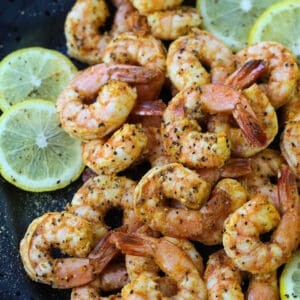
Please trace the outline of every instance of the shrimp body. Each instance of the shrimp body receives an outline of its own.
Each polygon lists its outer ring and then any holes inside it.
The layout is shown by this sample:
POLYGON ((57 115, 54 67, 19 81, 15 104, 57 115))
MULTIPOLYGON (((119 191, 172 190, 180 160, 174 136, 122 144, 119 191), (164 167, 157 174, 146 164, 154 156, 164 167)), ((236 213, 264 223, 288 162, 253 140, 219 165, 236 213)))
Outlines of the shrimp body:
POLYGON ((166 10, 174 8, 180 5, 183 1, 184 0, 167 0, 163 1, 157 0, 150 0, 152 1, 146 0, 131 0, 132 3, 141 14, 151 13, 152 12, 166 10))
POLYGON ((228 257, 223 249, 222 249, 209 256, 209 259, 205 271, 204 277, 208 293, 208 300, 219 299, 225 299, 244 300, 244 295, 241 288, 242 278, 240 270, 235 266, 232 260, 228 257))
POLYGON ((111 66, 104 64, 99 64, 88 68, 77 75, 63 91, 58 98, 57 103, 57 109, 59 113, 62 126, 69 134, 81 139, 86 140, 101 138, 114 130, 123 124, 134 106, 138 95, 136 90, 142 88, 151 78, 154 74, 149 69, 148 71, 143 68, 134 66, 118 65, 111 66), (127 83, 139 85, 137 89, 130 86, 127 83), (94 104, 92 102, 97 96, 97 100, 94 104))
POLYGON ((246 175, 241 177, 239 180, 249 193, 249 197, 253 198, 259 193, 260 193, 268 197, 269 200, 278 210, 279 208, 278 189, 276 185, 271 182, 271 178, 275 176, 279 173, 281 165, 285 162, 279 151, 267 148, 259 153, 251 157, 250 162, 251 168, 251 172, 246 175))
POLYGON ((289 102, 295 93, 296 87, 296 83, 299 77, 299 71, 296 58, 289 49, 278 43, 274 42, 261 42, 247 47, 236 54, 236 60, 238 64, 243 64, 247 61, 253 59, 263 59, 266 65, 268 77, 269 78, 268 82, 260 85, 268 97, 272 105, 277 108, 289 102))
POLYGON ((135 210, 138 215, 152 230, 161 232, 165 235, 174 237, 191 239, 200 241, 203 243, 211 245, 220 243, 222 240, 223 223, 227 216, 245 202, 247 198, 246 192, 237 181, 230 179, 224 179, 216 186, 210 199, 204 207, 203 204, 208 197, 210 186, 198 174, 185 168, 179 164, 174 163, 167 165, 151 169, 141 180, 136 187, 134 195, 135 210), (180 202, 175 206, 167 207, 164 203, 164 198, 174 199, 180 202), (181 205, 186 206, 191 209, 187 209, 181 205))
POLYGON ((107 140, 93 140, 83 144, 82 149, 82 157, 85 164, 98 174, 115 174, 126 169, 139 158, 146 148, 148 139, 141 126, 130 124, 125 124, 107 140))
POLYGON ((300 179, 300 150, 299 152, 300 144, 300 113, 298 112, 292 119, 287 122, 281 136, 280 147, 282 154, 286 160, 288 164, 295 174, 298 179, 300 179))
POLYGON ((133 209, 133 199, 132 199, 135 186, 135 182, 124 177, 119 177, 111 175, 110 176, 102 175, 101 175, 88 179, 84 184, 75 194, 71 202, 67 207, 67 211, 73 214, 89 221, 92 227, 93 233, 96 240, 100 238, 108 231, 108 227, 105 223, 105 216, 108 211, 113 208, 133 209))
POLYGON ((254 273, 267 273, 275 271, 281 265, 287 262, 292 252, 298 247, 300 234, 300 220, 299 222, 300 204, 295 177, 284 164, 281 170, 281 176, 278 181, 279 201, 279 213, 276 209, 274 205, 269 202, 265 196, 259 194, 230 215, 225 222, 225 231, 223 235, 223 242, 226 253, 240 269, 254 273), (273 232, 270 243, 264 243, 259 240, 259 235, 275 228, 277 229, 273 232))
POLYGON ((147 15, 147 21, 149 25, 152 34, 155 38, 163 40, 174 40, 184 35, 188 34, 191 28, 199 27, 201 23, 201 18, 199 12, 195 9, 191 7, 181 7, 177 9, 168 10, 164 11, 158 11, 147 15))
MULTIPOLYGON (((177 283, 178 291, 175 295, 169 298, 167 297, 164 299, 191 299, 207 299, 207 294, 205 286, 200 274, 190 258, 181 248, 164 238, 158 239, 139 234, 130 234, 116 233, 111 236, 111 239, 122 252, 126 254, 149 257, 153 257, 155 262, 163 272, 173 279, 177 283)), ((163 295, 159 290, 156 282, 158 278, 151 273, 143 272, 137 279, 122 290, 122 296, 128 299, 138 299, 138 295, 142 299, 162 299, 163 295)))
POLYGON ((105 50, 103 57, 103 61, 108 64, 116 64, 139 65, 144 67, 156 73, 157 77, 148 84, 148 89, 144 84, 143 88, 144 88, 142 96, 143 101, 151 101, 157 99, 165 79, 166 61, 166 51, 164 46, 161 41, 148 34, 144 35, 136 33, 131 32, 125 33, 119 35, 110 41, 105 50))
POLYGON ((30 278, 36 281, 51 285, 56 288, 69 288, 91 282, 97 272, 97 265, 94 259, 85 258, 90 252, 93 241, 93 236, 90 224, 85 220, 81 218, 65 212, 60 213, 55 212, 51 213, 47 213, 33 221, 29 226, 23 239, 20 244, 20 252, 24 267, 30 278), (72 256, 76 256, 73 258, 52 258, 51 253, 53 248, 59 248, 63 253, 72 256))
POLYGON ((233 127, 230 120, 231 116, 220 114, 215 115, 211 117, 208 123, 208 130, 211 132, 226 132, 231 145, 231 154, 238 157, 250 157, 261 151, 269 145, 274 139, 278 131, 278 122, 276 112, 269 100, 257 84, 255 84, 242 92, 243 96, 247 99, 257 118, 257 122, 264 131, 266 136, 266 142, 263 146, 259 145, 254 146, 248 141, 240 128, 233 127))
POLYGON ((245 97, 238 91, 228 87, 219 85, 208 84, 200 87, 190 87, 183 90, 176 95, 169 103, 164 113, 161 131, 164 144, 166 151, 174 160, 192 168, 199 168, 222 167, 230 156, 230 144, 225 132, 211 133, 202 133, 198 121, 202 119, 205 113, 214 114, 219 112, 232 114, 246 137, 251 143, 261 146, 265 145, 265 135, 258 123, 254 114, 245 97))
POLYGON ((110 38, 108 34, 101 35, 99 32, 99 27, 105 26, 105 22, 109 15, 109 11, 104 0, 77 0, 75 4, 67 16, 65 23, 65 34, 67 42, 68 55, 88 64, 95 64, 101 62, 102 55, 107 43, 109 42, 110 38))
POLYGON ((167 56, 167 74, 176 89, 180 91, 185 88, 191 86, 197 86, 209 83, 223 83, 226 77, 232 73, 235 69, 234 60, 234 56, 232 52, 225 44, 208 32, 197 29, 193 29, 191 33, 185 36, 180 37, 170 45, 167 56), (202 63, 210 66, 210 76, 203 66, 202 63))

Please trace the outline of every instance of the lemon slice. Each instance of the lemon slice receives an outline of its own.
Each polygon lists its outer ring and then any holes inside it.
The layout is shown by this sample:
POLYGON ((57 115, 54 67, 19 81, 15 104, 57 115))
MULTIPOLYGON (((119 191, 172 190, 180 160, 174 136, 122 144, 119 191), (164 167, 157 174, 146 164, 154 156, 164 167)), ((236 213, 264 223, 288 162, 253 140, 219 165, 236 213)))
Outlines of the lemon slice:
POLYGON ((285 265, 282 273, 280 277, 280 295, 282 300, 287 299, 300 299, 300 250, 297 250, 292 256, 289 262, 285 265))
POLYGON ((76 68, 68 58, 62 54, 56 51, 37 47, 33 47, 15 51, 5 57, 0 63, 0 108, 4 111, 13 105, 28 98, 41 98, 55 101, 62 90, 74 76, 77 72, 76 68))
POLYGON ((203 18, 203 27, 222 40, 235 51, 242 49, 247 45, 249 32, 258 16, 267 8, 271 5, 280 1, 278 0, 239 0, 221 1, 201 0, 197 0, 197 6, 203 18))
POLYGON ((281 43, 291 49, 298 59, 300 59, 300 1, 292 0, 294 1, 284 1, 273 5, 268 9, 258 18, 250 32, 249 39, 249 44, 251 44, 262 41, 275 41, 281 43))
POLYGON ((23 101, 4 112, 0 119, 0 168, 1 174, 7 181, 20 188, 25 190, 37 192, 55 190, 64 187, 73 181, 78 178, 83 169, 83 165, 81 157, 81 142, 69 136, 59 125, 59 121, 54 103, 39 99, 23 101))

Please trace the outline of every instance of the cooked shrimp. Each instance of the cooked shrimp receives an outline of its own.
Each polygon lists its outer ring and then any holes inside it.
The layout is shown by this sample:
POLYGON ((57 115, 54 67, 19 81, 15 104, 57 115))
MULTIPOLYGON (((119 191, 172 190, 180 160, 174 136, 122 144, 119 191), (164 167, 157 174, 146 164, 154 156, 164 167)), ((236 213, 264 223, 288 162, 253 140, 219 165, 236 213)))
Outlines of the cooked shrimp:
POLYGON ((160 167, 153 168, 141 179, 136 188, 134 194, 135 211, 140 217, 152 230, 161 232, 165 235, 174 237, 191 239, 200 241, 206 244, 219 244, 222 240, 222 233, 224 221, 228 215, 243 204, 247 198, 247 194, 243 187, 236 181, 232 179, 225 179, 219 182, 215 189, 207 204, 199 210, 199 208, 207 198, 209 193, 209 184, 202 180, 198 174, 185 168, 179 164, 174 163, 160 167), (165 207, 164 198, 177 200, 182 205, 175 207, 165 207), (183 205, 192 209, 181 206, 183 205))
POLYGON ((155 38, 163 40, 174 40, 184 35, 188 34, 191 28, 195 28, 200 26, 201 22, 201 17, 199 13, 195 8, 189 7, 182 7, 175 9, 162 11, 158 11, 147 15, 147 21, 150 27, 151 33, 155 38))
POLYGON ((124 177, 99 175, 99 176, 91 178, 87 181, 84 184, 75 194, 70 204, 67 205, 67 211, 73 214, 89 221, 92 227, 93 233, 96 241, 100 238, 108 231, 108 227, 105 223, 105 217, 107 212, 111 209, 120 207, 124 209, 133 209, 133 194, 135 186, 135 182, 124 177))
POLYGON ((279 205, 278 192, 277 185, 272 183, 271 180, 272 178, 277 176, 281 166, 285 162, 279 151, 274 150, 270 149, 265 149, 259 153, 254 156, 250 158, 251 171, 250 173, 240 178, 239 180, 249 193, 249 197, 251 198, 255 197, 258 193, 260 193, 267 196, 269 201, 279 210, 279 205))
MULTIPOLYGON (((172 163, 164 166, 152 168, 142 179, 138 184, 134 196, 135 210, 141 218, 146 220, 151 219, 157 219, 153 216, 149 214, 155 213, 157 207, 160 206, 164 196, 165 197, 172 198, 177 200, 188 208, 195 209, 199 208, 208 198, 210 191, 210 184, 205 181, 195 172, 186 168, 181 165, 176 163, 172 163)), ((157 211, 158 214, 163 214, 164 209, 157 211)))
POLYGON ((141 126, 130 124, 124 124, 119 130, 115 131, 113 135, 107 140, 93 140, 83 144, 82 149, 82 154, 83 162, 94 171, 99 174, 116 174, 121 171, 126 169, 140 157, 147 147, 148 138, 141 126))
POLYGON ((139 65, 151 70, 158 76, 148 84, 148 90, 144 85, 144 90, 142 96, 143 101, 150 101, 158 99, 159 94, 165 79, 166 61, 166 51, 161 41, 156 39, 150 35, 142 35, 135 33, 123 33, 110 41, 105 50, 103 57, 103 62, 110 64, 120 64, 139 65))
POLYGON ((225 132, 211 133, 202 133, 198 121, 202 119, 204 113, 214 114, 219 112, 232 114, 247 139, 251 144, 262 147, 266 144, 266 137, 245 97, 238 91, 226 86, 207 84, 200 87, 190 87, 183 90, 176 95, 168 104, 168 106, 164 113, 161 131, 166 152, 176 161, 192 168, 199 168, 222 167, 226 161, 230 156, 230 144, 225 132))
POLYGON ((293 171, 298 179, 300 179, 300 150, 299 152, 300 144, 300 112, 296 111, 293 115, 293 118, 290 114, 291 119, 287 122, 281 136, 280 147, 282 154, 286 160, 289 166, 293 171))
POLYGON ((108 297, 102 297, 99 295, 99 291, 105 291, 103 292, 121 290, 128 282, 128 276, 125 265, 120 263, 114 263, 107 266, 102 272, 96 280, 89 284, 81 287, 73 288, 71 296, 71 300, 91 300, 89 299, 98 300, 113 300, 122 299, 120 294, 112 295, 108 297))
POLYGON ((268 99, 258 85, 254 84, 250 88, 243 90, 242 94, 247 99, 255 114, 256 115, 259 126, 263 129, 266 136, 266 143, 263 145, 253 145, 247 140, 242 130, 233 126, 231 121, 232 117, 224 114, 218 114, 211 117, 208 123, 208 132, 225 132, 230 142, 232 155, 240 157, 249 157, 258 153, 269 145, 274 139, 278 131, 278 122, 276 112, 268 99))
MULTIPOLYGON (((190 257, 178 246, 164 238, 157 239, 139 234, 130 234, 116 233, 111 236, 111 241, 115 243, 117 247, 121 249, 123 253, 140 256, 153 257, 155 262, 160 268, 165 273, 171 278, 176 281, 178 287, 178 291, 176 295, 172 296, 172 299, 206 299, 207 297, 206 289, 202 278, 190 257)), ((146 299, 162 299, 163 295, 159 290, 156 282, 159 278, 152 273, 144 272, 122 290, 122 296, 128 299, 135 299, 138 295, 146 299)))
POLYGON ((191 33, 176 40, 170 45, 167 56, 167 74, 174 86, 180 91, 187 87, 200 85, 210 83, 223 83, 226 77, 232 73, 235 69, 234 60, 234 56, 231 50, 222 42, 210 33, 208 32, 197 29, 193 29, 191 33), (210 66, 210 75, 206 70, 202 64, 210 66))
POLYGON ((270 300, 275 300, 279 299, 278 283, 277 276, 277 272, 275 271, 270 273, 264 274, 260 274, 252 275, 249 284, 246 295, 246 299, 249 300, 255 300, 259 299, 270 300))
POLYGON ((131 1, 138 11, 143 14, 150 13, 152 12, 166 10, 174 8, 180 5, 183 1, 184 0, 167 0, 163 1, 157 0, 131 0, 131 1))
POLYGON ((56 288, 70 288, 88 283, 92 281, 97 273, 101 273, 103 266, 98 263, 97 258, 85 258, 90 252, 93 241, 93 236, 92 229, 88 221, 81 218, 65 212, 54 212, 52 213, 47 213, 33 221, 29 226, 25 235, 20 244, 20 253, 25 270, 32 280, 51 285, 56 288), (59 248, 62 253, 76 257, 72 258, 52 258, 52 249, 59 248))
MULTIPOLYGON (((234 264, 232 260, 228 257, 223 249, 222 249, 209 256, 209 259, 206 266, 204 277, 208 293, 208 300, 219 299, 227 299, 244 300, 244 295, 242 291, 241 285, 242 281, 242 276, 240 271, 234 264)), ((259 297, 255 299, 261 299, 259 297)))
POLYGON ((57 100, 57 108, 60 114, 60 120, 63 128, 70 134, 85 140, 100 138, 106 135, 116 129, 123 124, 134 106, 137 98, 137 92, 135 88, 129 86, 127 83, 131 83, 137 85, 142 84, 137 88, 142 89, 143 85, 153 78, 154 73, 141 67, 134 66, 118 65, 111 66, 104 64, 100 64, 88 68, 76 76, 60 95, 57 100), (96 96, 98 101, 91 103, 96 96))
POLYGON ((298 247, 300 235, 300 222, 299 218, 300 212, 300 204, 295 177, 284 164, 281 171, 281 176, 278 181, 278 186, 280 206, 278 212, 274 206, 268 201, 267 197, 260 194, 253 198, 229 216, 225 223, 225 230, 223 236, 223 242, 226 253, 240 269, 253 273, 267 273, 275 271, 281 265, 287 262, 292 252, 298 247), (259 240, 259 235, 271 230, 277 227, 273 234, 269 243, 264 243, 259 240))
POLYGON ((236 60, 238 64, 244 64, 246 61, 254 59, 263 59, 267 67, 268 82, 260 85, 268 97, 272 105, 277 108, 289 102, 295 93, 296 86, 296 82, 299 77, 299 71, 296 58, 289 49, 278 43, 274 42, 261 42, 247 47, 236 54, 236 60))
POLYGON ((99 34, 99 27, 103 27, 109 15, 109 11, 104 0, 77 0, 75 4, 67 16, 65 23, 65 34, 67 42, 68 55, 88 64, 95 64, 100 62, 105 48, 110 39, 109 34, 99 34))

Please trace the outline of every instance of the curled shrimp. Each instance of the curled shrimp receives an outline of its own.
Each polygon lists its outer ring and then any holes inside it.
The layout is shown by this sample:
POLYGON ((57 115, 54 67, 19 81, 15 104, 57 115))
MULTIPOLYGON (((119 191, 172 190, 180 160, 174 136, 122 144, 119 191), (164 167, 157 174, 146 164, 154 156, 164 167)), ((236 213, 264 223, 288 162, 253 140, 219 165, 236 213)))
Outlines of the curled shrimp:
POLYGON ((93 241, 93 234, 90 224, 85 220, 81 218, 65 212, 54 212, 52 213, 47 213, 33 221, 29 226, 20 244, 20 253, 25 270, 32 280, 51 285, 56 288, 69 288, 89 283, 94 280, 95 275, 102 271, 103 266, 97 258, 85 258, 90 252, 93 241), (62 253, 76 257, 72 258, 52 258, 52 249, 59 248, 62 253))
MULTIPOLYGON (((292 116, 290 113, 290 119, 286 123, 285 127, 281 135, 280 146, 281 152, 283 156, 286 160, 289 166, 293 171, 298 179, 300 179, 300 153, 299 149, 300 145, 300 115, 299 111, 294 111, 292 116)), ((295 104, 299 106, 298 102, 295 104)))
POLYGON ((154 73, 150 70, 146 70, 142 67, 121 65, 110 66, 105 64, 99 64, 88 68, 77 75, 63 91, 57 99, 57 109, 59 113, 62 127, 71 135, 86 140, 101 138, 119 127, 123 124, 134 106, 138 95, 137 90, 141 93, 143 86, 153 78, 154 73), (135 88, 128 85, 128 83, 135 84, 135 88), (92 103, 95 97, 97 97, 97 101, 92 103))
POLYGON ((158 11, 147 15, 147 21, 150 28, 151 34, 156 38, 163 40, 174 40, 184 35, 188 34, 191 28, 195 28, 200 26, 201 22, 201 18, 199 12, 195 8, 189 7, 182 7, 175 9, 162 11, 158 11))
POLYGON ((265 145, 266 141, 266 136, 259 124, 246 98, 238 91, 226 86, 207 84, 200 87, 190 87, 183 90, 176 95, 168 104, 168 106, 164 113, 161 129, 163 141, 166 151, 174 160, 192 168, 199 168, 222 167, 226 161, 230 156, 230 144, 225 132, 209 133, 202 133, 201 128, 197 121, 203 119, 203 114, 207 113, 212 114, 220 112, 227 114, 231 113, 240 127, 248 141, 252 144, 261 147, 265 145))
POLYGON ((222 42, 210 33, 208 32, 197 29, 193 29, 191 33, 185 36, 180 37, 170 45, 167 56, 167 74, 176 89, 180 91, 187 87, 194 86, 211 83, 223 83, 226 77, 228 77, 235 69, 234 60, 234 56, 231 50, 222 42), (202 63, 210 66, 210 76, 203 66, 202 63))
MULTIPOLYGON (((179 247, 165 238, 160 238, 158 239, 139 234, 130 234, 116 233, 111 236, 111 240, 123 253, 140 256, 153 257, 155 262, 160 268, 165 273, 177 283, 178 289, 178 293, 170 298, 174 299, 207 299, 207 294, 206 289, 202 278, 190 257, 179 247)), ((160 299, 163 297, 161 292, 159 291, 157 283, 158 277, 151 273, 147 272, 143 272, 135 281, 125 287, 122 291, 122 296, 128 299, 134 299, 135 295, 140 295, 147 299, 160 299)))
POLYGON ((260 194, 253 198, 229 216, 225 223, 225 228, 223 236, 223 242, 226 253, 240 269, 256 274, 259 273, 267 273, 275 271, 281 265, 287 262, 292 252, 298 247, 300 234, 300 222, 299 218, 300 212, 300 204, 295 177, 286 165, 282 165, 281 174, 278 180, 278 186, 280 206, 278 212, 273 204, 268 201, 267 197, 260 194), (267 232, 273 229, 275 226, 276 228, 272 235, 269 243, 260 242, 259 235, 267 232))
POLYGON ((65 23, 65 34, 67 42, 68 55, 88 64, 95 64, 100 62, 105 48, 111 37, 107 34, 100 35, 99 31, 99 27, 103 27, 109 15, 109 10, 104 0, 77 0, 75 4, 67 16, 65 23))
POLYGON ((232 155, 240 157, 250 157, 261 151, 269 145, 274 139, 278 131, 278 122, 276 112, 269 100, 259 86, 254 84, 247 89, 244 89, 242 93, 249 103, 257 118, 258 125, 263 129, 266 136, 266 143, 263 145, 254 145, 249 142, 241 129, 232 125, 232 116, 221 114, 217 114, 211 117, 208 122, 208 132, 225 132, 230 142, 232 155))
POLYGON ((239 178, 239 180, 249 193, 249 197, 253 198, 259 193, 266 195, 271 203, 278 209, 279 209, 278 189, 276 184, 272 183, 270 180, 276 177, 280 170, 281 165, 285 162, 280 152, 272 149, 266 149, 251 157, 250 161, 251 171, 247 174, 239 178))
POLYGON ((67 211, 75 215, 85 219, 90 222, 95 240, 99 240, 109 229, 105 222, 106 213, 113 208, 122 208, 125 210, 129 209, 129 210, 133 209, 133 193, 136 185, 134 181, 130 180, 125 177, 99 175, 88 180, 84 184, 75 194, 70 204, 67 205, 67 211))
POLYGON ((180 238, 186 238, 200 241, 208 245, 219 244, 222 240, 222 236, 223 224, 228 215, 243 204, 247 199, 247 194, 244 188, 236 181, 232 179, 227 179, 221 180, 215 188, 208 202, 203 207, 203 203, 208 197, 210 185, 203 180, 198 174, 185 168, 179 164, 174 163, 167 165, 154 168, 144 175, 136 187, 134 194, 134 198, 135 210, 137 214, 152 230, 161 232, 165 235, 180 238), (165 207, 164 198, 176 200, 180 202, 170 207, 165 207))
POLYGON ((238 64, 243 64, 247 61, 253 59, 263 59, 267 68, 268 82, 261 84, 260 86, 264 91, 268 97, 272 105, 277 108, 289 102, 295 93, 296 83, 299 77, 299 71, 296 58, 289 49, 278 43, 274 42, 261 42, 247 47, 236 54, 236 60, 238 64))
POLYGON ((241 272, 234 264, 232 260, 228 257, 223 249, 222 249, 210 255, 207 263, 205 271, 204 278, 208 293, 208 300, 219 299, 229 299, 244 300, 244 295, 241 288, 242 280, 242 276, 241 272))
POLYGON ((131 32, 129 33, 124 33, 119 35, 110 41, 105 50, 103 57, 103 62, 110 64, 118 64, 139 65, 151 70, 158 76, 148 83, 148 90, 144 85, 144 89, 142 97, 143 101, 150 101, 158 98, 161 89, 164 82, 166 65, 165 61, 166 57, 166 51, 164 46, 161 41, 148 34, 144 35, 131 32))
POLYGON ((82 149, 82 154, 83 162, 94 171, 99 174, 116 174, 121 171, 126 169, 140 157, 147 147, 148 138, 141 126, 130 124, 124 124, 119 130, 115 131, 113 135, 107 140, 93 140, 83 144, 82 149))
POLYGON ((150 0, 131 0, 132 3, 140 13, 145 14, 153 12, 158 11, 166 10, 174 8, 180 5, 183 1, 184 0, 168 0, 164 1, 150 0))

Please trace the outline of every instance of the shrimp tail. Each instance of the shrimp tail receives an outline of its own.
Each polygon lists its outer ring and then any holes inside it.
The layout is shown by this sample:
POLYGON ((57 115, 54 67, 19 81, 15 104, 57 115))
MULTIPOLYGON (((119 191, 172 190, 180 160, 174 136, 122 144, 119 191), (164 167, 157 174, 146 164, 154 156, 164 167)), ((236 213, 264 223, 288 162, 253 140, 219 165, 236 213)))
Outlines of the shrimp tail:
POLYGON ((111 74, 111 79, 124 82, 136 84, 142 84, 151 82, 158 79, 161 75, 161 72, 150 69, 140 66, 121 65, 117 65, 115 66, 111 66, 110 70, 111 74))
POLYGON ((256 118, 251 114, 239 103, 238 103, 233 111, 233 116, 236 121, 244 134, 248 141, 255 146, 260 146, 262 147, 266 145, 267 141, 267 137, 265 133, 261 127, 258 123, 256 118))
POLYGON ((137 104, 134 109, 133 108, 132 114, 142 116, 162 116, 165 109, 166 109, 166 105, 160 98, 159 100, 151 101, 145 101, 137 104))
POLYGON ((248 61, 228 77, 225 81, 225 85, 228 85, 237 89, 244 89, 252 85, 263 73, 266 69, 266 66, 263 60, 259 59, 260 60, 252 60, 248 61))
POLYGON ((296 178, 294 174, 286 164, 282 164, 278 180, 278 198, 280 202, 280 206, 283 211, 281 212, 284 213, 287 209, 291 209, 289 203, 293 204, 298 203, 298 207, 299 205, 299 199, 296 178))
POLYGON ((112 243, 125 254, 130 255, 146 257, 146 256, 153 255, 154 251, 153 252, 153 247, 152 238, 139 234, 135 233, 131 233, 115 232, 110 237, 110 242, 112 243))
POLYGON ((245 175, 250 174, 252 170, 251 167, 251 163, 250 165, 251 160, 248 158, 232 158, 227 161, 225 165, 221 171, 221 177, 225 178, 229 177, 234 178, 238 178, 245 175))

